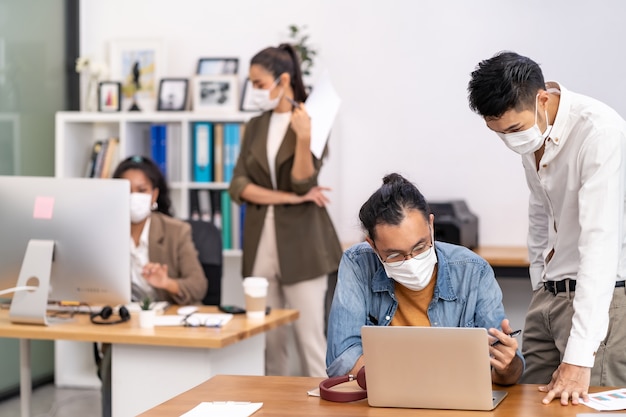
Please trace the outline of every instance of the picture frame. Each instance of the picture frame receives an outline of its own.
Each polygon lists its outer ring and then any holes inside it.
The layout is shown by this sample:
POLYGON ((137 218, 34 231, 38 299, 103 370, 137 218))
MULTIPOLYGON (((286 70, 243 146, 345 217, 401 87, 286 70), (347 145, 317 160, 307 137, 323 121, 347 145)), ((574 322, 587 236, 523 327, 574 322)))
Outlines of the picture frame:
POLYGON ((161 76, 166 73, 165 66, 165 54, 162 41, 154 39, 122 39, 109 41, 109 66, 111 73, 111 80, 121 82, 122 90, 122 108, 130 110, 155 110, 159 83, 161 76))
POLYGON ((117 112, 121 111, 121 102, 122 86, 120 82, 107 81, 103 81, 98 84, 98 111, 103 112, 117 112))
POLYGON ((194 77, 192 102, 194 111, 237 112, 239 95, 238 82, 238 77, 235 75, 198 75, 194 77))
POLYGON ((186 110, 188 98, 188 88, 189 80, 186 78, 162 78, 159 84, 157 106, 157 111, 182 111, 186 110))
POLYGON ((241 96, 240 107, 240 111, 247 112, 258 112, 262 110, 257 106, 256 106, 252 100, 252 92, 253 88, 251 80, 248 77, 244 82, 241 96))
POLYGON ((239 59, 232 57, 226 57, 224 58, 199 58, 196 71, 196 75, 235 75, 238 73, 239 63, 239 59))

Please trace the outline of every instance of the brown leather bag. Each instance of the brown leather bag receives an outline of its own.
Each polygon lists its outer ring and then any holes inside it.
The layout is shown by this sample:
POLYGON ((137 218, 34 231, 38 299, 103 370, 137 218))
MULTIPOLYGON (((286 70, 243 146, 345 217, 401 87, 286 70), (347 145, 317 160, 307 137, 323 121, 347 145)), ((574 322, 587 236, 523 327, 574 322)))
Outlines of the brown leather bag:
POLYGON ((365 373, 365 367, 362 367, 358 372, 356 376, 352 375, 348 375, 328 378, 322 381, 319 385, 320 393, 320 397, 325 400, 336 402, 348 402, 361 400, 367 397, 365 373), (363 389, 356 391, 341 391, 333 390, 330 388, 339 384, 355 380, 356 378, 358 385, 363 389))

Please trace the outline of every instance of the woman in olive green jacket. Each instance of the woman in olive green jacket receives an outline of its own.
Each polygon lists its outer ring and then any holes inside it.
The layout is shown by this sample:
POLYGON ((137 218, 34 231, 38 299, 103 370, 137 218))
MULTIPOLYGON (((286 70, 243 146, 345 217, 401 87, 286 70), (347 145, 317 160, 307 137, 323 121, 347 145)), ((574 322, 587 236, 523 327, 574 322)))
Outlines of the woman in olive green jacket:
MULTIPOLYGON (((268 305, 275 308, 291 307, 300 310, 300 317, 294 326, 304 375, 325 376, 324 298, 327 286, 327 275, 337 270, 342 250, 331 220, 324 206, 329 202, 324 193, 328 188, 318 186, 317 179, 323 161, 312 154, 310 148, 311 133, 310 119, 303 104, 306 94, 296 53, 291 45, 283 44, 276 48, 266 48, 252 58, 249 74, 253 87, 253 99, 264 113, 250 120, 246 126, 241 149, 229 190, 232 199, 238 203, 246 203, 244 227, 242 276, 263 276, 269 279, 268 305)), ((288 373, 287 349, 285 329, 276 329, 267 334, 266 361, 266 375, 284 375, 288 373)))

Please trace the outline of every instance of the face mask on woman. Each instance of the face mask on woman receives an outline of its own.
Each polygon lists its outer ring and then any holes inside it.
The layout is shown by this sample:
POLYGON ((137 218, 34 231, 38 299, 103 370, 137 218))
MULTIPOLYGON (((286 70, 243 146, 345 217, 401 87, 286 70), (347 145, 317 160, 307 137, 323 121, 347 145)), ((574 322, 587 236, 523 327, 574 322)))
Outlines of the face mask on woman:
POLYGON ((252 88, 251 97, 252 102, 262 111, 274 110, 278 105, 283 95, 282 91, 276 98, 272 99, 270 97, 270 92, 277 84, 279 80, 277 78, 269 89, 252 88))
POLYGON ((152 194, 144 193, 130 193, 130 215, 132 223, 139 223, 143 221, 150 215, 152 208, 152 194))
POLYGON ((497 132, 498 136, 502 139, 505 145, 518 154, 524 154, 537 151, 542 145, 547 137, 549 136, 552 126, 548 124, 548 118, 547 107, 545 112, 546 124, 547 122, 546 130, 542 133, 537 124, 537 116, 538 106, 537 102, 538 94, 536 98, 535 117, 535 122, 532 127, 523 131, 510 133, 503 133, 497 132))

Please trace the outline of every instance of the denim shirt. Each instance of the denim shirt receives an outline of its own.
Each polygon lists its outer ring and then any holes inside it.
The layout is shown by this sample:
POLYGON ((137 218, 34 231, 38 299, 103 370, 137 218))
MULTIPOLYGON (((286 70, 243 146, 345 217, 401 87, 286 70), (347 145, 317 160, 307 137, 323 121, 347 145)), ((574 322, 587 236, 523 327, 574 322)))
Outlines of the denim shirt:
MULTIPOLYGON (((326 366, 329 377, 348 374, 362 353, 361 330, 362 325, 389 325, 398 307, 398 302, 395 296, 395 281, 388 277, 377 256, 368 243, 359 243, 345 251, 341 260, 338 273, 338 279, 328 321, 326 366)), ((435 246, 438 263, 437 280, 433 296, 427 311, 431 326, 442 327, 466 327, 501 328, 501 323, 505 316, 501 291, 490 265, 475 253, 464 247, 436 241, 435 246)), ((518 350, 518 356, 523 359, 518 350)))

